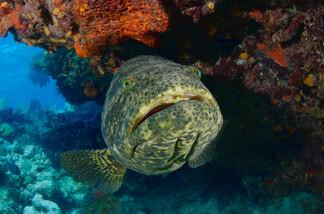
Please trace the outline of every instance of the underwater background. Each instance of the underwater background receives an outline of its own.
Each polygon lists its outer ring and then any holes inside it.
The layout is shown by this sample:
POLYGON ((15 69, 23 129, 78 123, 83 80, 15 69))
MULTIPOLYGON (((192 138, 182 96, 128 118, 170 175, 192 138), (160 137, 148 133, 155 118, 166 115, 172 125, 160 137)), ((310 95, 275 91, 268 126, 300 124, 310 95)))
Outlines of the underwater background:
POLYGON ((2 81, 0 91, 2 102, 7 102, 8 105, 15 108, 29 105, 30 101, 34 99, 40 101, 42 105, 60 108, 64 107, 65 101, 63 97, 59 95, 59 91, 56 91, 55 84, 51 77, 45 74, 42 77, 40 73, 37 77, 33 78, 31 70, 31 61, 36 55, 41 54, 43 50, 40 48, 31 48, 19 43, 15 42, 12 35, 10 35, 6 38, 0 38, 1 46, 1 72, 0 77, 2 81))
MULTIPOLYGON (((75 213, 104 214, 167 214, 171 213, 188 214, 264 214, 324 214, 324 131, 323 127, 324 84, 323 53, 324 5, 319 1, 301 1, 297 4, 293 1, 278 1, 265 4, 249 1, 245 4, 234 2, 175 0, 165 4, 170 23, 166 23, 164 13, 158 14, 161 25, 150 22, 152 31, 160 32, 158 48, 150 45, 151 38, 130 34, 112 36, 107 32, 102 32, 105 36, 114 38, 117 42, 103 44, 103 37, 91 42, 93 23, 87 23, 80 18, 83 12, 80 7, 77 26, 71 23, 71 6, 63 4, 58 8, 64 15, 41 1, 34 1, 24 4, 25 10, 19 11, 19 1, 0 1, 0 46, 0 214, 44 214, 75 213), (196 169, 185 166, 174 172, 160 176, 147 176, 128 170, 122 188, 116 193, 108 194, 73 178, 62 168, 59 158, 64 151, 106 148, 101 132, 101 114, 106 92, 115 72, 127 60, 142 54, 159 55, 179 63, 195 66, 202 71, 202 81, 215 97, 219 104, 224 118, 224 127, 216 142, 217 147, 212 161, 196 169), (6 14, 17 14, 22 16, 19 23, 6 14), (76 44, 81 34, 84 38, 84 46, 76 44), (68 35, 72 28, 77 36, 68 35), (33 19, 27 14, 39 14, 33 19), (40 13, 39 8, 49 9, 40 13)), ((141 6, 145 15, 151 10, 141 6)), ((137 23, 141 21, 134 18, 132 22, 137 23)), ((101 23, 97 18, 91 21, 101 23)), ((144 29, 132 29, 136 32, 144 29)))

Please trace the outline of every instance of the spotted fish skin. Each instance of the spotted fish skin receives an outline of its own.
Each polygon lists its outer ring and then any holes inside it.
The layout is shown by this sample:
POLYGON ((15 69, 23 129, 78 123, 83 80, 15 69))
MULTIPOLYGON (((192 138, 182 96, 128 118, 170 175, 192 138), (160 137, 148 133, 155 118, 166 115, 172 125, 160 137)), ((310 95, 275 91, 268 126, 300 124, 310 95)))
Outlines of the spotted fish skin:
POLYGON ((112 156, 122 165, 129 169, 145 174, 150 175, 167 173, 176 170, 188 162, 191 167, 196 167, 205 163, 209 158, 206 154, 209 148, 213 145, 213 141, 222 127, 223 120, 222 115, 216 100, 200 80, 197 70, 192 67, 181 65, 157 56, 140 56, 126 62, 115 75, 107 94, 102 117, 102 135, 107 145, 112 151, 112 156))

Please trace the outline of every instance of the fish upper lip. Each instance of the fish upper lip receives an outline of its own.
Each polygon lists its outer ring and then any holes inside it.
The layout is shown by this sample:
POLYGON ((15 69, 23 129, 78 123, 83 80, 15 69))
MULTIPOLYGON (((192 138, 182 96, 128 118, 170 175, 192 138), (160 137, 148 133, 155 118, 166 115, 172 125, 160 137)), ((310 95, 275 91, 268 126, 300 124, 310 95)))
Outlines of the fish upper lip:
POLYGON ((207 99, 201 95, 195 94, 185 94, 183 95, 174 95, 168 96, 153 106, 145 113, 136 118, 134 124, 131 129, 131 133, 135 131, 139 126, 141 124, 147 119, 151 116, 168 108, 180 102, 186 101, 189 100, 194 100, 207 103, 210 103, 210 100, 207 99))

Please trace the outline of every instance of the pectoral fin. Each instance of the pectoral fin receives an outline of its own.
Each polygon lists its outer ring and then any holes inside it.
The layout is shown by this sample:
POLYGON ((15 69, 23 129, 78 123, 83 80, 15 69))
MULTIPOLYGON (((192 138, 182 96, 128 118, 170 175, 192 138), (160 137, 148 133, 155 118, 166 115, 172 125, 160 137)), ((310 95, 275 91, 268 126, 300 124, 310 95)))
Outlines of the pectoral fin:
POLYGON ((214 151, 214 146, 213 144, 209 144, 200 152, 195 151, 192 156, 188 159, 188 163, 191 168, 196 168, 203 165, 208 162, 212 160, 214 151))
POLYGON ((75 179, 92 184, 99 184, 101 188, 104 187, 106 191, 111 193, 118 190, 122 184, 123 178, 126 172, 126 168, 115 160, 110 149, 105 149, 101 150, 86 150, 66 152, 61 155, 61 162, 63 166, 75 179))
POLYGON ((226 122, 224 126, 222 120, 219 124, 220 129, 218 130, 217 137, 209 143, 202 149, 199 151, 194 151, 192 156, 189 158, 188 163, 191 168, 196 168, 203 165, 208 162, 212 160, 216 153, 216 143, 222 136, 224 132, 224 127, 226 126, 226 122))

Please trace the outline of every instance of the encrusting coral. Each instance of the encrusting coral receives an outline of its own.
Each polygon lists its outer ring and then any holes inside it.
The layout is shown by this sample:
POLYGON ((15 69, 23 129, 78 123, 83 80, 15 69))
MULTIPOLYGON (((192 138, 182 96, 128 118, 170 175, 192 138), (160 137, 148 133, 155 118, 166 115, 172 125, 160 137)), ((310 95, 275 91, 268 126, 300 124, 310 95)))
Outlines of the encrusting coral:
POLYGON ((159 0, 145 1, 133 1, 129 0, 125 1, 103 0, 98 1, 82 0, 67 1, 59 0, 48 1, 42 0, 18 1, 20 0, 6 0, 0 2, 0 36, 5 36, 9 30, 15 33, 16 39, 30 45, 35 45, 43 47, 48 50, 54 50, 61 46, 74 47, 79 56, 84 57, 88 57, 98 54, 105 45, 115 45, 120 43, 127 38, 131 38, 151 46, 155 46, 157 39, 153 32, 163 32, 167 30, 169 25, 168 17, 159 0))
POLYGON ((155 32, 165 32, 168 28, 168 17, 163 9, 159 0, 143 1, 139 1, 125 0, 127 1, 103 0, 94 1, 86 0, 74 0, 74 12, 77 23, 80 28, 80 34, 75 36, 75 50, 79 56, 90 56, 102 48, 107 45, 116 45, 127 38, 131 38, 150 46, 155 46, 157 39, 150 33, 155 32))

